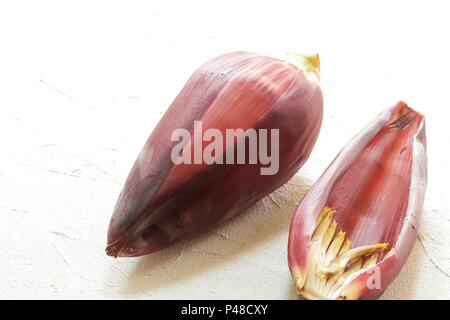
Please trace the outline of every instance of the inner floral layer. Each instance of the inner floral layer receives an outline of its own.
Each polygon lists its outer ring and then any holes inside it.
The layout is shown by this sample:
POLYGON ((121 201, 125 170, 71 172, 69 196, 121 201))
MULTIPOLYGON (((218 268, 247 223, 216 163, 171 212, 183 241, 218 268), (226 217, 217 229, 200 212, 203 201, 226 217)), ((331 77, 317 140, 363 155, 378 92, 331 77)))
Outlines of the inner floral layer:
POLYGON ((387 243, 380 243, 366 246, 354 247, 351 241, 343 230, 336 232, 337 223, 334 219, 335 211, 326 206, 322 211, 317 221, 316 227, 312 235, 305 281, 302 287, 298 288, 301 294, 308 299, 328 299, 339 300, 353 298, 346 291, 349 282, 353 280, 359 273, 375 265, 381 252, 387 247, 387 243))
POLYGON ((345 231, 355 247, 380 243, 388 243, 390 248, 394 247, 404 219, 409 196, 412 160, 412 151, 414 136, 424 116, 411 109, 404 103, 399 103, 396 107, 387 123, 374 137, 357 157, 347 170, 338 178, 332 188, 327 201, 327 205, 336 211, 334 217, 337 222, 337 227, 345 231))

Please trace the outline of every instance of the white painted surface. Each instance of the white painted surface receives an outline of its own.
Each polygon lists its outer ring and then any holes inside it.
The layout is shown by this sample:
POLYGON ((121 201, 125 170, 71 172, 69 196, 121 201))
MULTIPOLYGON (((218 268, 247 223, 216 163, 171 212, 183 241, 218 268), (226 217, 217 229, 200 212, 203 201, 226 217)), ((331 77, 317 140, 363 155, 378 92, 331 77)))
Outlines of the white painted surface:
POLYGON ((419 241, 401 273, 382 298, 450 298, 450 201, 448 183, 450 176, 449 83, 450 65, 448 41, 450 26, 446 1, 375 1, 371 3, 358 1, 259 1, 151 2, 117 1, 31 2, 11 1, 0 5, 0 298, 264 298, 287 299, 296 298, 286 262, 287 230, 292 213, 301 197, 348 140, 383 109, 402 99, 427 116, 429 182, 419 241), (192 241, 150 256, 136 259, 112 259, 104 254, 108 221, 121 187, 138 152, 154 126, 194 69, 202 62, 216 55, 233 50, 244 50, 277 55, 286 51, 320 52, 322 61, 322 83, 325 100, 325 116, 321 134, 310 160, 289 183, 234 220, 192 241))

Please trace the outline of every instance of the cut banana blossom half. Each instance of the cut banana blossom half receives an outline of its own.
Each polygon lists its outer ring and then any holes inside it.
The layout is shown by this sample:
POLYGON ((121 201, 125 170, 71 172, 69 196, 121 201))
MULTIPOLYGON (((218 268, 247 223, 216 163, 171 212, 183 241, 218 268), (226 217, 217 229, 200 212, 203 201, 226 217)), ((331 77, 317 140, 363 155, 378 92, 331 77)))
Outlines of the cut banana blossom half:
POLYGON ((426 188, 427 172, 425 124, 423 115, 410 108, 403 102, 399 102, 396 106, 382 113, 370 124, 347 144, 303 199, 294 215, 291 223, 288 249, 289 267, 299 293, 309 299, 371 299, 379 297, 396 276, 406 261, 413 247, 415 241, 426 188))

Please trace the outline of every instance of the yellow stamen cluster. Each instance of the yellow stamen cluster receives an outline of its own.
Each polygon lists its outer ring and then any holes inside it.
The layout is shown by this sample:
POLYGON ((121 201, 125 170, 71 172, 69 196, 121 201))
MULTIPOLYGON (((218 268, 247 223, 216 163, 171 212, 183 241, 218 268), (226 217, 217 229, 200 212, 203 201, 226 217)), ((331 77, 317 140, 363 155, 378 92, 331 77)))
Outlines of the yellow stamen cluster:
POLYGON ((352 248, 352 242, 347 236, 345 232, 341 230, 336 234, 337 221, 332 217, 336 211, 326 206, 322 211, 317 221, 316 227, 311 237, 311 245, 309 253, 308 267, 305 275, 298 276, 297 287, 300 293, 305 297, 309 299, 344 299, 348 298, 345 290, 349 282, 362 272, 373 266, 377 263, 379 257, 378 253, 387 247, 387 243, 382 243, 352 248))

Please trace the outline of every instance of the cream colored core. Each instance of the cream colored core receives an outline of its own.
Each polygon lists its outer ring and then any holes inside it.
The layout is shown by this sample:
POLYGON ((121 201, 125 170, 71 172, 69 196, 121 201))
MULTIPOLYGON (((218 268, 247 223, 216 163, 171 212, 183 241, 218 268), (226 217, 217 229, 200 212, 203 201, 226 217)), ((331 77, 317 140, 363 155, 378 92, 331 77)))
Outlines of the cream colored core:
POLYGON ((343 230, 341 230, 335 234, 337 223, 333 216, 335 211, 326 206, 321 213, 317 221, 316 227, 311 237, 311 245, 309 253, 308 267, 305 275, 298 274, 297 281, 297 286, 299 293, 308 299, 344 299, 353 298, 346 291, 348 284, 358 275, 376 264, 379 256, 379 252, 387 248, 387 243, 382 243, 352 248, 352 243, 343 230))
POLYGON ((284 60, 289 62, 295 65, 302 70, 307 78, 312 81, 318 83, 320 79, 320 58, 318 54, 309 55, 299 54, 301 53, 288 52, 284 60))

